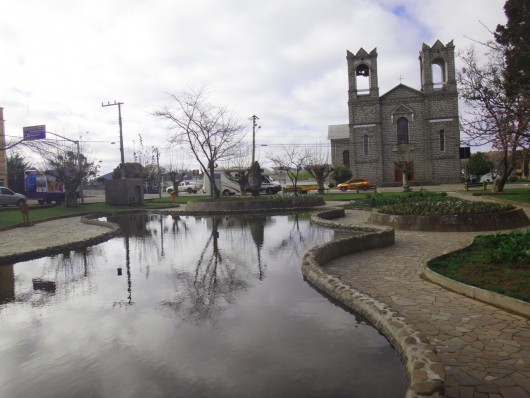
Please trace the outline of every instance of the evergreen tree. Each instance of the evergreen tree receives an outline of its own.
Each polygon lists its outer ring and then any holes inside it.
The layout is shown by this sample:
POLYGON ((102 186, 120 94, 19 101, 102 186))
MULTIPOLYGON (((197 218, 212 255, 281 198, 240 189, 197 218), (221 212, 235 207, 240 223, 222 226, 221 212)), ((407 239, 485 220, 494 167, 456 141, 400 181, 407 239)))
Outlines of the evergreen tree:
POLYGON ((498 43, 503 46, 503 50, 505 58, 506 66, 504 73, 507 94, 512 95, 523 94, 526 96, 530 95, 530 2, 527 0, 507 0, 504 6, 505 14, 507 18, 507 25, 498 25, 495 34, 495 38, 498 43))
POLYGON ((487 154, 481 152, 477 152, 472 154, 469 159, 466 165, 467 172, 471 175, 475 176, 480 177, 492 171, 493 166, 493 162, 488 158, 487 154))
POLYGON ((7 163, 8 185, 12 190, 21 193, 25 192, 24 181, 24 171, 33 168, 30 164, 25 161, 17 152, 13 155, 7 157, 7 163))

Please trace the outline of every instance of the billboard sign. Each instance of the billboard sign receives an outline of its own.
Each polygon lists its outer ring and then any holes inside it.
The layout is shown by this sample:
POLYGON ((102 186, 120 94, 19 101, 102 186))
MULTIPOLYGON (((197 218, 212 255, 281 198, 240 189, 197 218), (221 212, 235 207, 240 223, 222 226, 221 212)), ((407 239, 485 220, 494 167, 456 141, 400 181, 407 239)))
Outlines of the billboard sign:
POLYGON ((46 139, 46 132, 45 125, 37 125, 39 126, 35 126, 23 127, 23 136, 24 140, 29 140, 46 139))

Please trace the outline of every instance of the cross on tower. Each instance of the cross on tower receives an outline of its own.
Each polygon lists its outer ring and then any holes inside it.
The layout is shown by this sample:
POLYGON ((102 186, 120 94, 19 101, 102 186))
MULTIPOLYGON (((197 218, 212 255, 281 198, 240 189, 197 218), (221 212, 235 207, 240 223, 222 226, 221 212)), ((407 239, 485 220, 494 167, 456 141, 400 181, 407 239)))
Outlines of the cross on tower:
POLYGON ((402 82, 402 80, 406 79, 400 75, 398 78, 400 81, 400 85, 402 82))

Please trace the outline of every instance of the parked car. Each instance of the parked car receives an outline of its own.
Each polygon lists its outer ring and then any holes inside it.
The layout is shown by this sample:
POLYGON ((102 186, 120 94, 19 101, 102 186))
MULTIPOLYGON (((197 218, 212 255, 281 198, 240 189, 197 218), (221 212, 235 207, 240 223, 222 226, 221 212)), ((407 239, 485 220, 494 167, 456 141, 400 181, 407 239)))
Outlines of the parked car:
POLYGON ((9 205, 14 205, 19 206, 23 204, 26 200, 26 198, 23 194, 16 193, 9 189, 5 187, 0 187, 0 205, 6 206, 9 205))
POLYGON ((354 178, 342 183, 337 185, 337 188, 342 191, 352 190, 356 190, 358 189, 365 190, 373 188, 371 183, 368 179, 364 178, 354 178))
MULTIPOLYGON (((193 193, 197 193, 202 188, 202 184, 196 183, 195 181, 191 180, 187 180, 179 183, 178 188, 178 192, 186 192, 189 194, 193 193)), ((173 185, 172 185, 167 188, 166 187, 166 192, 169 193, 173 192, 173 185)))

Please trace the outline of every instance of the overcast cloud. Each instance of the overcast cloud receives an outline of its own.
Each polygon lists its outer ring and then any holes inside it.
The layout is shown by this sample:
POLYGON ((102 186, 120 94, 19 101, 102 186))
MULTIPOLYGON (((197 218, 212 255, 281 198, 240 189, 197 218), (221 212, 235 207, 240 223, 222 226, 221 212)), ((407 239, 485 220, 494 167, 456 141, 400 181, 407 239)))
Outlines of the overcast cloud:
MULTIPOLYGON (((377 47, 380 94, 385 93, 399 83, 398 76, 404 76, 403 84, 420 90, 418 53, 423 43, 432 45, 438 38, 445 44, 452 39, 458 51, 472 44, 471 38, 481 41, 492 39, 486 27, 492 30, 505 20, 502 0, 364 0, 272 0, 264 1, 226 0, 99 0, 83 1, 61 0, 19 0, 2 2, 2 22, 0 26, 0 40, 2 51, 2 77, 0 81, 0 107, 4 108, 6 136, 22 137, 22 127, 44 124, 48 130, 75 140, 98 141, 84 143, 92 160, 102 161, 102 173, 111 171, 119 162, 119 146, 109 144, 119 138, 118 107, 101 107, 102 102, 123 101, 122 111, 126 161, 132 161, 132 150, 138 147, 138 134, 142 135, 145 147, 155 146, 161 148, 161 164, 168 164, 170 155, 166 149, 167 125, 150 115, 155 109, 171 102, 167 94, 205 85, 209 88, 211 102, 231 108, 251 129, 250 115, 256 114, 262 127, 256 136, 258 144, 311 143, 327 143, 327 125, 348 123, 346 49, 356 53, 362 46, 367 52, 377 47)), ((258 155, 265 161, 265 152, 262 148, 258 155)))

